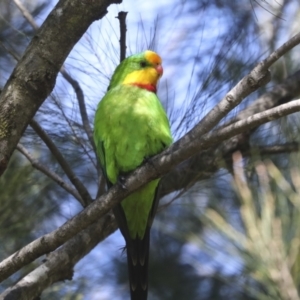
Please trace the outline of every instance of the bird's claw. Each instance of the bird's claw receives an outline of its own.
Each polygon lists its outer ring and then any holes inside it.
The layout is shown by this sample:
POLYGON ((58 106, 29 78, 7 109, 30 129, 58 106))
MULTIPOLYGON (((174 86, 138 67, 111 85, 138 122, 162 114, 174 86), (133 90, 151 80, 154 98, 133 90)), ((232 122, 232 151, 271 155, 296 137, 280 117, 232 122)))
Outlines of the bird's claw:
POLYGON ((127 188, 125 184, 125 176, 121 175, 118 177, 118 182, 122 188, 122 189, 126 190, 127 188))

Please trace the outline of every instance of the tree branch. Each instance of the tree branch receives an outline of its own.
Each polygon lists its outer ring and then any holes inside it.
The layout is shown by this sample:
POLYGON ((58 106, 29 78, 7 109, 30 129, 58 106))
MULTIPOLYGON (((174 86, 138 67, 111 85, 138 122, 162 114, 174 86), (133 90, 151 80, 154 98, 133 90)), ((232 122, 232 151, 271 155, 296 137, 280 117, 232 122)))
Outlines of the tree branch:
POLYGON ((92 199, 87 189, 75 174, 61 153, 53 142, 47 134, 34 119, 30 121, 30 125, 41 139, 42 139, 58 162, 63 170, 79 193, 84 203, 84 207, 88 205, 88 204, 92 202, 92 199))
MULTIPOLYGON (((261 62, 247 75, 230 91, 226 95, 190 132, 192 137, 200 136, 208 132, 216 126, 223 117, 224 117, 235 107, 247 96, 251 93, 259 88, 269 82, 270 78, 270 73, 268 69, 275 62, 283 55, 300 43, 300 32, 293 37, 276 50, 269 55, 266 59, 261 62)), ((185 142, 189 142, 188 140, 185 142)))
MULTIPOLYGON (((96 149, 95 144, 93 138, 93 132, 90 125, 88 116, 85 103, 84 94, 78 81, 76 80, 66 71, 64 66, 62 66, 60 70, 60 72, 65 80, 71 85, 74 90, 75 91, 78 102, 80 113, 82 119, 83 127, 87 135, 89 141, 92 146, 94 153, 96 153, 96 149)), ((28 22, 33 28, 34 30, 38 30, 38 26, 34 20, 34 19, 30 13, 22 3, 18 0, 14 0, 15 3, 22 13, 25 18, 28 22)))
POLYGON ((237 115, 237 117, 232 119, 224 125, 226 126, 235 122, 243 119, 256 113, 264 111, 271 108, 287 102, 295 98, 300 95, 300 69, 293 74, 287 78, 280 84, 276 85, 277 86, 271 88, 271 91, 265 93, 261 96, 244 110, 237 115))
POLYGON ((73 276, 73 267, 80 259, 86 255, 100 242, 117 229, 117 226, 113 214, 109 213, 100 220, 94 223, 64 244, 63 246, 56 251, 51 253, 47 256, 46 261, 41 265, 21 279, 18 283, 4 291, 0 296, 1 299, 16 299, 21 300, 30 299, 34 299, 39 296, 42 292, 44 290, 55 282, 66 280, 71 280, 73 276))
MULTIPOLYGON (((47 256, 46 262, 19 281, 19 282, 2 293, 2 297, 9 297, 6 299, 32 299, 40 295, 42 291, 54 283, 59 281, 72 279, 74 265, 100 242, 103 240, 117 229, 117 225, 112 214, 109 213, 103 218, 90 226, 67 242, 59 249, 47 256)), ((294 143, 289 144, 259 148, 260 153, 276 154, 288 151, 295 151, 299 150, 299 145, 294 143)))
POLYGON ((0 280, 5 279, 23 266, 34 260, 44 254, 53 251, 69 239, 107 213, 118 203, 127 196, 151 180, 158 178, 170 171, 173 167, 196 153, 201 149, 206 149, 223 141, 235 135, 264 123, 300 110, 300 100, 296 100, 261 113, 256 114, 226 127, 222 128, 193 140, 190 144, 186 144, 186 141, 191 139, 191 133, 186 135, 177 142, 160 154, 155 156, 127 176, 122 184, 116 184, 104 195, 100 197, 81 212, 68 221, 59 228, 37 239, 26 246, 0 263, 0 280))
MULTIPOLYGON (((252 129, 251 133, 247 132, 238 135, 214 147, 201 151, 194 156, 179 165, 162 178, 160 185, 159 195, 161 197, 175 191, 185 189, 199 181, 211 177, 220 167, 224 162, 231 161, 233 152, 238 151, 245 153, 249 153, 251 145, 250 146, 249 138, 256 127, 252 129)), ((239 120, 242 120, 259 112, 261 112, 292 100, 298 95, 300 95, 300 70, 284 80, 284 82, 272 88, 270 92, 265 93, 244 110, 240 112, 237 116, 221 126, 227 126, 239 120)))
POLYGON ((38 30, 38 28, 39 28, 34 19, 30 13, 27 9, 22 3, 20 0, 13 0, 15 4, 21 12, 30 25, 32 26, 34 30, 38 30))
POLYGON ((101 18, 106 14, 108 6, 113 3, 120 3, 122 0, 106 0, 92 1, 70 0, 61 0, 51 12, 27 48, 24 54, 11 75, 4 88, 0 96, 0 176, 2 175, 18 142, 26 127, 40 106, 53 89, 57 75, 64 61, 71 50, 87 29, 92 22, 101 18))
POLYGON ((90 125, 88 116, 85 103, 84 95, 79 83, 74 79, 71 77, 69 73, 65 70, 64 66, 63 66, 60 71, 60 72, 65 80, 71 85, 74 90, 75 91, 78 102, 81 117, 83 125, 83 127, 87 135, 89 141, 92 146, 95 154, 96 152, 96 148, 93 137, 93 133, 92 129, 90 125))
MULTIPOLYGON (((287 143, 279 145, 263 146, 257 147, 258 154, 263 155, 267 155, 282 154, 287 153, 298 152, 300 149, 300 144, 295 142, 291 142, 293 143, 287 143)), ((255 150, 257 149, 255 148, 254 148, 255 150)))
POLYGON ((46 167, 40 163, 34 158, 32 156, 23 145, 19 143, 17 146, 17 150, 25 156, 34 168, 38 170, 54 181, 60 186, 73 196, 84 206, 85 204, 82 199, 78 192, 71 186, 67 183, 58 175, 50 170, 46 167))
MULTIPOLYGON (((95 143, 93 137, 93 132, 90 125, 86 108, 83 92, 78 81, 73 78, 65 69, 62 65, 60 72, 65 80, 71 85, 75 92, 78 102, 81 117, 82 121, 83 127, 87 135, 89 141, 93 149, 96 155, 96 148, 95 143)), ((58 161, 61 165, 65 172, 68 171, 66 174, 77 189, 81 193, 82 191, 82 197, 85 193, 86 197, 87 195, 86 199, 85 204, 81 202, 84 208, 91 200, 91 198, 84 186, 79 179, 72 172, 71 168, 69 168, 63 157, 60 152, 57 148, 52 146, 52 149, 54 149, 54 156, 58 158, 58 161), (75 178, 73 183, 71 178, 75 178), (68 168, 66 170, 64 168, 68 168)), ((30 13, 22 3, 18 0, 14 0, 15 4, 20 10, 25 18, 32 27, 36 32, 39 28, 34 19, 30 13)), ((100 165, 97 159, 97 166, 95 166, 100 174, 100 165)), ((86 151, 85 147, 82 148, 86 151)), ((47 140, 49 140, 47 137, 46 135, 47 140)))
POLYGON ((122 11, 120 12, 119 12, 117 17, 115 18, 119 19, 120 31, 120 41, 119 39, 120 45, 120 62, 122 62, 126 57, 126 48, 127 50, 126 41, 126 31, 127 33, 126 20, 127 12, 122 11))

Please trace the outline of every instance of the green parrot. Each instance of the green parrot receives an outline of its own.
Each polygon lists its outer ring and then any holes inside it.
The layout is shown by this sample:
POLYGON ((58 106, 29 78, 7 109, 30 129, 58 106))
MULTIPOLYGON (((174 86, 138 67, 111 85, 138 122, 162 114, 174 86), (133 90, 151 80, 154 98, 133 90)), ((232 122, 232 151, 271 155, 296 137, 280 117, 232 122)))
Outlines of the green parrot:
MULTIPOLYGON (((95 115, 94 126, 94 138, 99 159, 109 187, 116 183, 127 173, 137 168, 148 158, 159 153, 172 143, 172 137, 169 122, 165 111, 156 94, 157 83, 163 72, 160 55, 148 50, 141 53, 133 55, 122 61, 113 74, 107 92, 100 102, 95 115)), ((148 265, 150 230, 157 206, 156 191, 160 179, 156 179, 147 184, 127 197, 113 209, 119 228, 126 242, 127 255, 131 300, 146 300, 148 289, 148 265)))

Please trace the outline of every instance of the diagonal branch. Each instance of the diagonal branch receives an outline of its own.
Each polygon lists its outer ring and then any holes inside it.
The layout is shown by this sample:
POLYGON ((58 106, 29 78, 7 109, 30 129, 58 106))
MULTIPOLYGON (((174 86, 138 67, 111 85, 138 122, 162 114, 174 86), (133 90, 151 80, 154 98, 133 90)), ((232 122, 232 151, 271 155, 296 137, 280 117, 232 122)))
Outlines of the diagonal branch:
MULTIPOLYGON (((179 190, 185 189, 190 186, 201 180, 206 179, 213 175, 220 167, 223 162, 231 161, 233 152, 238 151, 243 152, 244 155, 249 153, 251 145, 249 141, 251 134, 256 128, 253 128, 251 132, 244 132, 220 144, 219 145, 200 152, 171 170, 167 175, 162 178, 160 185, 160 197, 179 190)), ((227 126, 239 120, 242 120, 257 113, 261 112, 292 100, 298 95, 300 95, 300 70, 291 75, 280 84, 273 87, 270 91, 263 94, 249 106, 238 114, 237 116, 221 126, 227 126)))
POLYGON ((18 8, 21 12, 30 25, 32 26, 34 30, 38 30, 38 28, 39 28, 34 19, 30 13, 27 9, 22 3, 20 0, 13 0, 13 1, 18 8))
POLYGON ((69 193, 72 195, 84 206, 84 203, 81 197, 77 191, 71 186, 63 180, 60 176, 53 172, 35 159, 23 145, 19 143, 17 146, 17 150, 25 156, 34 168, 38 170, 50 178, 69 193))
POLYGON ((173 167, 199 151, 218 144, 223 141, 235 135, 264 123, 300 110, 300 100, 296 100, 261 113, 256 114, 245 119, 228 126, 194 139, 192 143, 186 145, 186 140, 190 140, 189 133, 177 142, 160 154, 155 156, 127 176, 122 184, 116 184, 104 195, 97 199, 81 212, 68 221, 59 228, 37 239, 26 246, 0 263, 0 280, 3 280, 15 272, 23 266, 29 263, 44 254, 53 251, 82 230, 106 214, 118 203, 127 196, 151 180, 158 178, 170 171, 173 167))
POLYGON ((103 218, 95 223, 94 223, 64 244, 63 246, 56 251, 49 254, 45 262, 23 278, 13 286, 4 291, 0 296, 1 299, 16 299, 20 300, 25 299, 36 299, 45 289, 53 284, 53 283, 64 280, 71 280, 73 276, 73 267, 80 259, 86 255, 100 242, 117 229, 116 223, 112 214, 108 214, 103 218))
MULTIPOLYGON (((108 214, 102 219, 91 225, 86 229, 68 241, 58 250, 47 256, 47 261, 39 267, 26 276, 16 284, 2 293, 1 297, 8 296, 20 299, 32 299, 37 296, 46 288, 58 281, 72 279, 74 265, 100 242, 117 229, 116 223, 112 214, 108 214)), ((291 144, 281 145, 273 147, 262 147, 259 149, 261 154, 265 152, 275 154, 290 151, 294 151, 299 150, 299 146, 293 143, 291 144)))
MULTIPOLYGON (((293 37, 276 50, 269 55, 266 59, 261 62, 247 75, 232 89, 225 96, 193 129, 189 132, 191 137, 200 136, 208 132, 212 129, 234 108, 247 96, 251 93, 259 88, 269 82, 270 78, 270 73, 268 69, 275 62, 282 56, 294 47, 300 43, 300 32, 293 37)), ((189 142, 186 138, 185 142, 189 142)))
POLYGON ((81 117, 83 125, 83 127, 87 135, 89 141, 92 146, 94 153, 96 153, 96 149, 95 144, 93 138, 93 133, 92 129, 90 125, 85 103, 84 94, 78 81, 73 78, 65 69, 63 65, 60 71, 60 72, 65 80, 72 86, 76 94, 76 95, 78 102, 81 117))
POLYGON ((237 115, 237 117, 232 119, 227 123, 225 125, 231 124, 239 120, 241 120, 256 113, 269 109, 276 106, 287 102, 295 98, 300 95, 300 69, 293 74, 285 79, 282 83, 275 86, 270 91, 265 93, 245 109, 237 115))
POLYGON ((41 139, 42 139, 58 162, 63 170, 79 193, 84 203, 84 207, 88 205, 88 204, 92 202, 92 199, 87 189, 75 174, 61 153, 53 142, 47 134, 40 126, 35 120, 31 120, 30 125, 41 139))

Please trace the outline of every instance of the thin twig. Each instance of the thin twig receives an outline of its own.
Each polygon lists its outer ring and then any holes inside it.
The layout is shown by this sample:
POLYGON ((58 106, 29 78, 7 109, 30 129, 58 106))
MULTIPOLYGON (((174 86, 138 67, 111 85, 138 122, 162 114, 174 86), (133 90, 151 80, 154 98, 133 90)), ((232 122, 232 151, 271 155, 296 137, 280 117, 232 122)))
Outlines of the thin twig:
POLYGON ((25 18, 28 22, 33 28, 34 30, 38 30, 39 27, 38 26, 34 19, 30 13, 27 9, 22 3, 20 0, 13 0, 15 4, 19 9, 25 18))
POLYGON ((280 154, 298 152, 300 149, 300 144, 295 142, 290 142, 292 143, 287 143, 283 144, 266 146, 254 147, 254 151, 258 151, 258 154, 263 155, 269 155, 280 154))
POLYGON ((78 137, 78 136, 70 120, 66 115, 60 103, 59 102, 53 94, 51 94, 51 97, 57 106, 60 110, 64 118, 68 124, 76 140, 83 150, 84 152, 90 160, 95 167, 96 169, 97 167, 97 166, 93 160, 88 150, 78 137))
POLYGON ((78 102, 80 113, 82 119, 83 127, 86 133, 90 143, 91 144, 94 151, 94 153, 96 153, 96 149, 93 137, 93 132, 89 122, 88 114, 87 113, 84 95, 83 91, 81 88, 79 83, 73 78, 70 75, 65 69, 63 65, 60 71, 60 72, 65 80, 72 86, 76 94, 76 95, 78 102))
POLYGON ((228 138, 236 135, 268 122, 275 120, 293 113, 300 111, 300 100, 298 99, 271 109, 258 113, 243 120, 241 120, 226 127, 218 129, 205 135, 201 137, 197 143, 204 143, 206 148, 210 143, 214 144, 219 137, 221 141, 226 140, 228 138))
POLYGON ((263 70, 265 71, 281 57, 290 50, 299 44, 300 38, 300 31, 285 43, 266 58, 261 64, 261 70, 263 70))
POLYGON ((23 145, 19 143, 16 148, 16 149, 26 157, 34 168, 45 174, 48 177, 54 181, 69 193, 71 194, 84 206, 85 204, 82 200, 82 199, 78 192, 71 186, 67 183, 58 175, 49 169, 44 165, 40 163, 37 159, 35 159, 23 145))
POLYGON ((51 139, 47 134, 35 120, 32 120, 29 124, 43 141, 47 146, 62 168, 66 174, 69 179, 72 183, 80 195, 85 205, 83 206, 86 206, 92 202, 92 199, 88 191, 82 183, 74 173, 73 171, 61 153, 51 139))
POLYGON ((4 48, 2 49, 5 49, 7 52, 8 53, 18 62, 19 60, 19 58, 17 54, 13 51, 8 48, 0 41, 0 46, 4 48))
POLYGON ((127 50, 126 41, 126 34, 127 30, 126 21, 126 17, 128 12, 121 11, 117 14, 119 15, 115 18, 119 19, 120 31, 120 41, 119 39, 120 45, 120 62, 122 62, 126 57, 126 48, 127 50))

